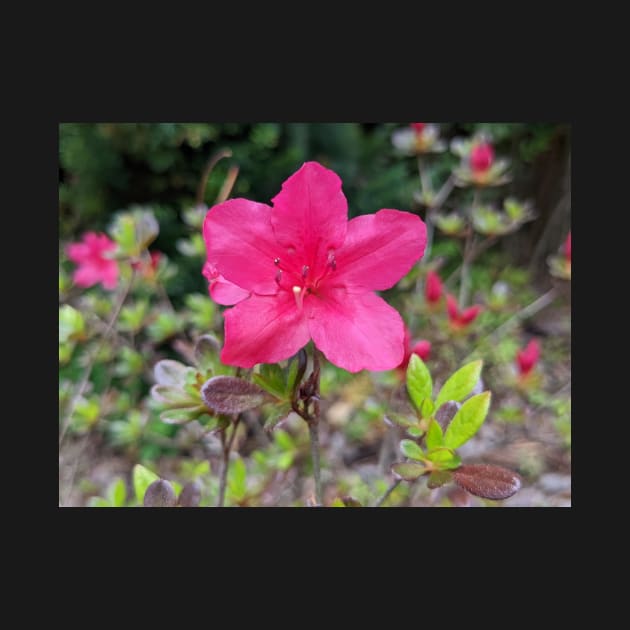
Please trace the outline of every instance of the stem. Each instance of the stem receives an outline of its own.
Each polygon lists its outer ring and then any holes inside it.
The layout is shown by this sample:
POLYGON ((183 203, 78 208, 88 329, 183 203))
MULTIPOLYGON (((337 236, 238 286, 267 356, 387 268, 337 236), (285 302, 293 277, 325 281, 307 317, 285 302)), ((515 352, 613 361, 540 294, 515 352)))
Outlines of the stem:
POLYGON ((203 204, 208 179, 210 174, 217 163, 224 158, 228 158, 232 156, 232 151, 229 149, 222 149, 210 157, 204 170, 197 190, 196 202, 198 206, 203 204))
POLYGON ((386 491, 376 503, 375 503, 373 507, 380 507, 387 499, 390 495, 398 486, 401 483, 402 479, 398 479, 390 484, 389 488, 386 491))
MULTIPOLYGON (((300 388, 299 383, 302 378, 296 378, 291 404, 293 411, 305 420, 309 429, 311 452, 315 484, 316 504, 320 508, 323 504, 323 496, 321 478, 318 426, 320 413, 319 398, 320 376, 320 370, 319 355, 317 349, 313 347, 313 365, 312 372, 300 388), (308 409, 312 402, 312 412, 308 409)), ((305 369, 304 356, 298 357, 302 364, 299 368, 299 374, 303 374, 305 369)))
MULTIPOLYGON (((470 287, 470 268, 473 259, 472 255, 474 251, 473 243, 474 239, 474 234, 471 223, 469 224, 466 238, 464 248, 460 279, 459 306, 460 309, 464 307, 468 300, 468 295, 470 287)), ((475 188, 473 195, 473 200, 471 210, 475 208, 479 205, 480 192, 480 188, 475 188)))
POLYGON ((135 275, 135 271, 132 267, 130 279, 127 285, 120 295, 118 302, 100 341, 90 357, 78 387, 70 402, 63 421, 61 433, 59 440, 60 447, 68 429, 74 409, 79 399, 82 395, 87 385, 98 354, 107 340, 114 327, 124 303, 132 286, 135 275))
MULTIPOLYGON (((482 339, 478 347, 485 342, 497 337, 502 333, 508 330, 513 326, 522 320, 538 312, 550 304, 556 298, 557 292, 555 288, 552 288, 533 302, 516 313, 491 333, 482 339)), ((476 349, 461 361, 465 364, 476 352, 476 349)))
POLYGON ((215 202, 215 204, 219 204, 226 200, 229 196, 231 192, 239 172, 239 166, 233 166, 229 168, 228 173, 215 202))
POLYGON ((323 505, 323 500, 321 480, 320 461, 319 445, 318 426, 318 422, 309 422, 308 425, 309 429, 311 453, 313 465, 313 474, 315 482, 315 493, 318 506, 323 505))
POLYGON ((222 465, 220 477, 219 494, 217 503, 217 507, 224 507, 225 494, 227 485, 227 477, 229 466, 229 458, 239 424, 241 419, 241 414, 237 415, 233 424, 233 428, 229 438, 226 443, 224 432, 222 434, 223 454, 222 461, 222 465))

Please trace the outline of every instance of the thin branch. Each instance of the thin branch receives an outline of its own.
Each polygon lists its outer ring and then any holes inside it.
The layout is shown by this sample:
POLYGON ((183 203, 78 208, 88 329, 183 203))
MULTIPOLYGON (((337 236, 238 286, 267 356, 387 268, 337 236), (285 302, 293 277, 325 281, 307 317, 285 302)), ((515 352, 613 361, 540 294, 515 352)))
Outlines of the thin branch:
POLYGON ((204 170, 198 186, 196 200, 198 206, 203 204, 208 178, 217 163, 222 159, 232 157, 232 151, 229 149, 222 149, 210 157, 204 170))
POLYGON ((223 450, 222 465, 220 477, 219 494, 217 503, 217 507, 223 507, 225 499, 225 495, 227 484, 227 477, 229 466, 229 462, 230 454, 234 441, 241 418, 240 413, 236 418, 233 424, 233 428, 229 438, 226 443, 225 436, 227 432, 222 432, 222 440, 223 450))
POLYGON ((402 479, 398 479, 390 484, 389 488, 386 491, 374 505, 373 507, 379 507, 387 500, 390 495, 398 486, 402 481, 402 479))
POLYGON ((63 421, 61 433, 59 440, 59 447, 62 443, 70 424, 72 414, 78 401, 82 395, 87 385, 98 354, 101 350, 110 335, 119 316, 120 312, 132 286, 136 271, 132 268, 129 281, 125 288, 121 293, 117 304, 106 329, 96 347, 92 353, 86 366, 81 380, 70 402, 63 421))

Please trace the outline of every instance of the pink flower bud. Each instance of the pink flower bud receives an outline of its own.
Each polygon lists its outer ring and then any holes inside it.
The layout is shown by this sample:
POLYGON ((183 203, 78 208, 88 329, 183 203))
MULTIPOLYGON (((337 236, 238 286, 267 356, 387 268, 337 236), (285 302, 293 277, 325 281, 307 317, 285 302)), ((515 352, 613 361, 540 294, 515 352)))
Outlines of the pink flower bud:
POLYGON ((427 340, 419 340, 413 347, 410 354, 415 354, 419 356, 422 360, 426 362, 429 358, 431 350, 431 343, 427 340))
POLYGON ((421 135, 426 125, 426 123, 420 123, 416 122, 414 123, 410 123, 410 125, 415 132, 417 136, 421 135))
POLYGON ((517 353, 516 360, 521 376, 525 376, 530 373, 537 363, 540 357, 540 346, 538 340, 532 339, 525 348, 517 353))
POLYGON ((441 299, 443 287, 442 282, 439 276, 435 271, 428 270, 425 286, 425 297, 428 303, 433 304, 437 303, 441 299))
POLYGON ((457 301, 452 294, 447 294, 447 311, 450 322, 453 328, 458 329, 462 329, 466 327, 474 321, 483 309, 482 305, 474 305, 461 312, 458 306, 457 301))
POLYGON ((564 246, 564 250, 565 256, 568 262, 571 263, 571 231, 569 231, 564 246))
POLYGON ((494 160, 494 151, 492 145, 488 143, 483 142, 473 146, 470 155, 470 167, 473 172, 478 173, 484 173, 491 167, 494 160))

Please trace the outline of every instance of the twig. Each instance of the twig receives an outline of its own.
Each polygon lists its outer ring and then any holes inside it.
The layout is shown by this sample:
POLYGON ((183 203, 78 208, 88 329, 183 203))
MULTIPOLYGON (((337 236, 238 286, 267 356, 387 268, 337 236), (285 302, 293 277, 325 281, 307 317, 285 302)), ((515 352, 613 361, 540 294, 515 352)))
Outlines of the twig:
POLYGON ((221 203, 226 200, 229 196, 231 192, 239 172, 239 166, 231 166, 226 177, 219 193, 215 201, 215 205, 221 203))
MULTIPOLYGON (((479 347, 493 338, 496 338, 524 319, 533 315, 549 305, 557 297, 557 292, 555 286, 533 302, 516 313, 491 333, 484 337, 478 345, 479 347)), ((476 353, 477 348, 460 362, 465 363, 476 353)))
POLYGON ((373 507, 379 507, 387 500, 390 495, 398 486, 401 483, 402 479, 398 479, 390 484, 389 488, 386 491, 374 505, 373 507))
POLYGON ((208 179, 210 174, 217 163, 224 158, 228 158, 232 156, 232 151, 229 149, 222 149, 210 157, 204 170, 197 190, 196 202, 198 206, 203 204, 208 179))
POLYGON ((60 447, 65 436, 71 420, 72 414, 79 399, 83 394, 88 382, 98 354, 107 340, 114 327, 124 303, 132 286, 136 271, 132 268, 129 282, 125 288, 121 293, 118 302, 105 331, 102 336, 100 341, 90 357, 79 385, 69 404, 62 426, 61 434, 59 440, 60 447))
POLYGON ((222 467, 220 476, 219 495, 217 503, 217 507, 223 507, 224 503, 227 484, 227 477, 229 466, 229 457, 241 418, 240 413, 236 418, 233 424, 233 428, 227 443, 225 440, 225 433, 222 432, 222 440, 223 450, 222 467))

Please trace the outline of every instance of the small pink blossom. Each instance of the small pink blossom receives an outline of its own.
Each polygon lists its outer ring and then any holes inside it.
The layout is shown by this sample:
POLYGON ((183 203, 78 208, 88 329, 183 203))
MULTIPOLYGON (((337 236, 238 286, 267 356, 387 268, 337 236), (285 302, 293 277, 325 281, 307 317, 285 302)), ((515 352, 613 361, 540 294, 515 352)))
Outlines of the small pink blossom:
POLYGON ((523 350, 519 351, 516 356, 516 362, 521 376, 524 377, 530 373, 537 363, 540 357, 540 346, 537 339, 532 339, 523 350))
POLYGON ((90 232, 83 235, 82 241, 69 244, 66 250, 69 259, 78 265, 73 274, 73 280, 80 287, 90 287, 100 282, 104 288, 111 290, 115 288, 117 284, 119 272, 117 261, 107 257, 105 254, 114 250, 117 246, 106 234, 90 232))
POLYGON ((315 162, 307 162, 282 184, 282 190, 272 199, 273 207, 244 199, 230 199, 211 208, 205 218, 203 232, 207 250, 207 260, 203 273, 209 279, 212 298, 235 307, 225 311, 225 340, 220 359, 226 364, 249 368, 258 363, 274 363, 291 357, 311 339, 331 363, 350 371, 391 369, 400 364, 404 356, 404 326, 399 313, 373 292, 393 287, 423 254, 426 242, 426 227, 419 217, 411 213, 388 209, 347 220, 347 200, 341 191, 341 180, 335 173, 315 162))
POLYGON ((461 311, 458 306, 457 301, 452 294, 447 294, 446 298, 447 302, 447 310, 450 322, 454 329, 463 329, 473 322, 482 310, 482 305, 474 305, 461 311))
POLYGON ((432 270, 429 270, 427 274, 425 286, 425 297, 428 303, 433 305, 439 302, 442 296, 443 287, 442 282, 438 274, 432 270))
POLYGON ((415 354, 419 356, 423 361, 427 361, 430 355, 431 349, 431 342, 423 339, 414 343, 411 339, 410 331, 405 325, 405 334, 404 338, 405 352, 403 360, 397 368, 402 371, 406 371, 408 365, 412 355, 415 354))
POLYGON ((426 126, 426 123, 414 122, 415 123, 410 123, 411 128, 415 131, 416 135, 422 135, 423 132, 426 126))
POLYGON ((470 153, 469 161, 471 170, 476 174, 484 173, 489 170, 493 163, 494 159, 494 150, 491 144, 485 142, 481 142, 475 145, 474 145, 470 153))

